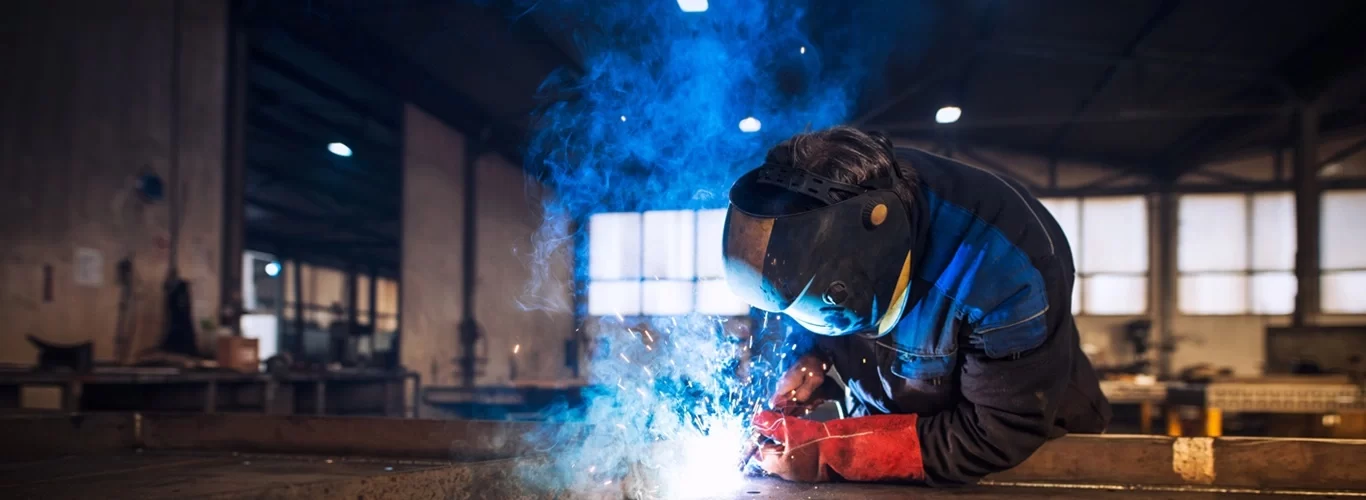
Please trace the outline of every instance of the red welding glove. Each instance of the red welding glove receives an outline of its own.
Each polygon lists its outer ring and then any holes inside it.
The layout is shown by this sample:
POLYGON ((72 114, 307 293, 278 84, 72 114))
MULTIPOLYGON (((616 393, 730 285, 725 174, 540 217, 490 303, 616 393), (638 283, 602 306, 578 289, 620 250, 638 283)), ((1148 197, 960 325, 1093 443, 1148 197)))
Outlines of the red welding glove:
POLYGON ((845 480, 865 482, 922 480, 924 476, 923 462, 916 425, 917 415, 880 415, 837 420, 822 423, 765 410, 754 417, 755 431, 777 442, 760 447, 758 457, 760 466, 770 473, 791 481, 802 482, 829 482, 833 474, 845 480))

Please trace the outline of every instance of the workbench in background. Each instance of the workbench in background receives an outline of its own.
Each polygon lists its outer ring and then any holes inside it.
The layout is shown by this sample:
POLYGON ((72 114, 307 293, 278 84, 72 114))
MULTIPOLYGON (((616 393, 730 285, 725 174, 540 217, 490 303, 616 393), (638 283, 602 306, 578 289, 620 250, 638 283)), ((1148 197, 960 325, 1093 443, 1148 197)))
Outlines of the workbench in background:
POLYGON ((41 395, 44 390, 60 394, 52 398, 61 411, 150 411, 173 412, 253 412, 273 414, 416 416, 414 402, 420 390, 419 378, 413 373, 370 370, 350 370, 276 375, 219 371, 192 371, 169 368, 113 368, 84 373, 0 370, 0 409, 21 409, 45 406, 24 399, 41 395))
POLYGON ((1366 412, 1366 388, 1345 376, 1331 375, 1310 376, 1298 375, 1219 380, 1201 384, 1169 384, 1167 391, 1167 418, 1169 435, 1188 435, 1200 433, 1211 436, 1223 435, 1224 419, 1230 415, 1251 414, 1289 417, 1272 417, 1272 421, 1291 422, 1295 421, 1316 422, 1326 425, 1271 429, 1280 433, 1294 431, 1305 437, 1366 437, 1366 427, 1360 425, 1366 412), (1181 424, 1198 420, 1197 426, 1181 424), (1326 430, 1329 434, 1323 435, 1314 429, 1326 430))

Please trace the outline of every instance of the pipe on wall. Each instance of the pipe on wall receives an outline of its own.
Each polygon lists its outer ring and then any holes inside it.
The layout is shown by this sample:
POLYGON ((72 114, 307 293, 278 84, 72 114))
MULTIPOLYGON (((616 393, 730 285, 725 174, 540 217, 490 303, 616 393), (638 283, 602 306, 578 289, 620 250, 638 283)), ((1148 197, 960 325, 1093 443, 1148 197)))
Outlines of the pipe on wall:
POLYGON ((478 354, 479 342, 483 336, 482 330, 477 320, 474 309, 477 278, 477 162, 484 152, 487 140, 491 133, 491 129, 485 128, 478 137, 466 141, 465 158, 463 230, 462 293, 462 318, 459 325, 459 339, 462 354, 458 361, 461 380, 465 387, 474 387, 478 366, 482 360, 478 354))

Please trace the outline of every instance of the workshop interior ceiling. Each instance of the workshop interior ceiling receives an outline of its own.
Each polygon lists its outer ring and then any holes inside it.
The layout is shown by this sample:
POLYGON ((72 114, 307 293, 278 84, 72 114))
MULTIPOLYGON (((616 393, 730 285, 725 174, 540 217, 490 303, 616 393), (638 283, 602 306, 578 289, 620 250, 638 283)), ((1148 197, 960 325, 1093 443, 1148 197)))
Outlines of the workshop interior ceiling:
MULTIPOLYGON (((866 89, 854 115, 857 124, 902 138, 935 142, 956 149, 993 148, 1058 160, 1084 161, 1169 179, 1200 164, 1248 149, 1290 146, 1296 107, 1311 102, 1322 116, 1322 134, 1333 135, 1366 126, 1366 49, 1360 26, 1366 26, 1366 2, 1355 0, 1280 1, 1266 0, 917 0, 936 19, 922 51, 898 51, 866 89), (933 123, 936 109, 950 103, 964 109, 963 119, 949 127, 933 123)), ((513 1, 394 0, 361 6, 348 0, 277 2, 248 1, 243 14, 253 41, 249 113, 252 175, 248 185, 249 223, 258 241, 333 242, 351 257, 397 266, 400 183, 402 101, 409 101, 518 162, 537 101, 536 88, 557 67, 582 72, 582 58, 572 40, 574 28, 513 1), (339 159, 321 147, 336 138, 347 141, 357 154, 339 159), (290 227, 272 227, 271 218, 290 219, 290 227)), ((877 0, 813 0, 813 12, 865 4, 876 10, 877 0)), ((812 15, 807 29, 816 43, 830 27, 821 24, 839 16, 812 15)))

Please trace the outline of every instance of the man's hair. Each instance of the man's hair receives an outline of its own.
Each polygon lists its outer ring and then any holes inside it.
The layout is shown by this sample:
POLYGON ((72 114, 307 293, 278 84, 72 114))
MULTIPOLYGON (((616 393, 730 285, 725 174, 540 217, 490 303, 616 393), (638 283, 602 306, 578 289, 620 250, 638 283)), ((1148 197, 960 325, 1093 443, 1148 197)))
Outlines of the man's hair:
POLYGON ((878 133, 867 133, 848 126, 839 126, 828 129, 795 135, 769 150, 765 160, 766 164, 792 167, 847 184, 861 185, 875 179, 891 179, 894 192, 909 206, 913 200, 918 189, 918 179, 914 170, 908 165, 900 165, 895 160, 894 148, 890 140, 878 133), (892 168, 899 168, 901 174, 899 180, 892 168))

